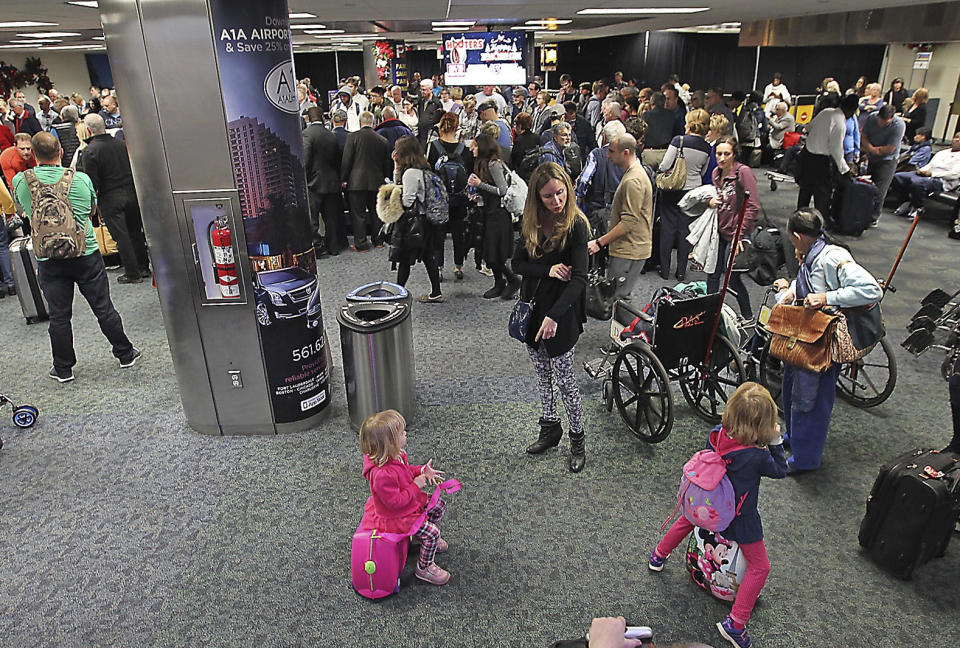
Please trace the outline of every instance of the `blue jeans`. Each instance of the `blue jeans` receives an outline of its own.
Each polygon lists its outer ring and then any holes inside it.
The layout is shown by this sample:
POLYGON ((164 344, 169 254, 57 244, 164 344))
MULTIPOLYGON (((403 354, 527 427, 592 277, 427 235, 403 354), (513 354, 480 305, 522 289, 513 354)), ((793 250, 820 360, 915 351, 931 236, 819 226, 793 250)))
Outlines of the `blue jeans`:
MULTIPOLYGON (((721 236, 719 240, 717 263, 715 271, 707 277, 707 293, 713 293, 719 292, 729 261, 728 253, 731 241, 727 241, 721 236)), ((729 286, 736 294, 736 299, 742 316, 748 319, 752 317, 752 309, 748 292, 742 278, 743 272, 731 272, 729 286)))
POLYGON ((916 208, 923 207, 924 200, 929 193, 942 191, 942 181, 938 178, 921 176, 914 171, 896 173, 893 178, 891 187, 903 201, 909 201, 912 207, 916 208))
POLYGON ((7 229, 0 216, 0 289, 7 287, 13 287, 14 284, 10 259, 9 254, 9 247, 10 239, 7 229))

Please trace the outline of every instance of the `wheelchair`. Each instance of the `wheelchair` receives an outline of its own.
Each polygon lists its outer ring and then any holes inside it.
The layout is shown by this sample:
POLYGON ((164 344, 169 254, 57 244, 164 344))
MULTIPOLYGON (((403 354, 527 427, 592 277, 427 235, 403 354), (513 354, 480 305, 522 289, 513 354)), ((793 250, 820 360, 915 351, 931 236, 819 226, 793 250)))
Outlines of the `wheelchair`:
POLYGON ((708 361, 707 350, 722 296, 718 293, 686 299, 657 299, 655 317, 623 300, 615 302, 610 327, 610 336, 614 343, 611 350, 599 358, 584 364, 584 369, 592 378, 602 380, 603 401, 609 412, 616 406, 625 424, 637 438, 651 444, 661 442, 669 436, 674 422, 674 399, 670 383, 678 382, 683 397, 699 417, 712 424, 719 423, 727 400, 746 377, 740 353, 719 328, 714 338, 708 361))

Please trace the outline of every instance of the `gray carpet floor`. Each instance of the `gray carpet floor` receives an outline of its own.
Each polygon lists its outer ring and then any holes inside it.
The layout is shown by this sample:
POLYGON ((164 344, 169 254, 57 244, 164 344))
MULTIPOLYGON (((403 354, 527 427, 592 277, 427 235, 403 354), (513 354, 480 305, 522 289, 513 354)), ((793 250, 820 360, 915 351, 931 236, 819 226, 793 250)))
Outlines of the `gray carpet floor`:
MULTIPOLYGON (((658 641, 695 640, 720 645, 714 625, 729 609, 696 587, 676 557, 660 575, 649 572, 645 564, 660 522, 670 512, 682 463, 701 445, 708 428, 676 393, 676 424, 669 439, 652 447, 637 441, 599 399, 599 385, 579 372, 585 399, 588 463, 582 475, 566 471, 567 442, 538 458, 522 452, 534 436, 538 407, 531 366, 523 349, 504 333, 510 303, 478 299, 492 281, 469 268, 463 283, 444 283, 447 304, 414 306, 419 412, 410 425, 408 451, 415 462, 430 459, 465 486, 449 499, 442 530, 452 549, 438 561, 454 575, 442 589, 413 580, 399 594, 375 603, 355 595, 349 584, 350 541, 367 495, 357 438, 347 424, 338 330, 332 313, 350 287, 390 275, 385 249, 367 254, 348 253, 319 263, 326 324, 334 356, 332 415, 308 432, 266 437, 212 437, 191 432, 184 420, 156 294, 149 285, 110 285, 129 334, 145 355, 133 370, 119 370, 82 299, 76 302, 77 381, 62 386, 48 379, 49 347, 45 325, 25 326, 15 299, 0 300, 0 388, 41 408, 40 422, 30 431, 15 431, 5 413, 0 428, 5 444, 0 457, 0 646, 57 646, 548 646, 556 639, 582 636, 594 615, 618 614, 653 627, 658 641)), ((836 405, 822 471, 793 480, 764 481, 761 508, 773 570, 750 624, 755 646, 917 646, 960 636, 960 543, 902 583, 860 555, 856 536, 866 497, 880 464, 911 447, 945 445, 951 430, 946 385, 939 376, 940 353, 932 352, 917 359, 898 349, 899 381, 890 401, 870 411, 836 405)), ((919 298, 934 288, 960 285, 956 242, 947 240, 947 212, 933 208, 913 239, 885 308, 890 337, 898 344, 919 298)), ((887 214, 879 228, 849 241, 858 259, 879 276, 885 276, 908 224, 887 214)), ((773 220, 784 222, 797 195, 792 185, 773 192, 761 181, 762 201, 773 220)), ((606 325, 591 320, 577 349, 578 361, 590 359, 606 338, 606 325)), ((416 295, 427 290, 426 273, 418 266, 409 285, 416 295)), ((665 282, 646 274, 636 290, 645 297, 665 282)), ((447 277, 453 277, 448 243, 447 277)))

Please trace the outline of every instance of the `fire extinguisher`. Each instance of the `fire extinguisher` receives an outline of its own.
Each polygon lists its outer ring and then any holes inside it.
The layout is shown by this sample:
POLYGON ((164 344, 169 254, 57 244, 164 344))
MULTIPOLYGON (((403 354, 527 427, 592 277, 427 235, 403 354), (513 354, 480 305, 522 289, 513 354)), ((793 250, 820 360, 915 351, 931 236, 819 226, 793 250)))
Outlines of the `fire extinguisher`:
POLYGON ((213 269, 221 295, 225 298, 239 298, 240 294, 236 267, 232 244, 232 235, 228 224, 225 218, 219 218, 215 221, 211 222, 208 228, 208 236, 214 262, 213 269))

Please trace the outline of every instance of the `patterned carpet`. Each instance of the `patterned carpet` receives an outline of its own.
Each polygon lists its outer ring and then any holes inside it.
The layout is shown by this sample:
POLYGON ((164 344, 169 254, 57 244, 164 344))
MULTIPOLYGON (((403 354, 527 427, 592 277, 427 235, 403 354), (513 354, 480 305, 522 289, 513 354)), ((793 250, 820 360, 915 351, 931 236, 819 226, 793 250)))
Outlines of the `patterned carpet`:
MULTIPOLYGON (((527 354, 504 333, 509 303, 478 299, 492 281, 469 268, 464 283, 444 283, 447 303, 414 307, 420 412, 410 427, 408 451, 415 462, 430 459, 465 486, 450 498, 442 530, 452 549, 438 561, 454 575, 443 589, 413 581, 397 595, 375 603, 357 596, 349 586, 349 544, 366 496, 358 443, 347 422, 334 308, 351 286, 390 275, 384 249, 366 255, 347 253, 319 264, 334 360, 334 414, 317 430, 274 437, 214 437, 195 434, 184 423, 156 295, 149 285, 110 285, 130 336, 145 354, 134 369, 119 370, 82 299, 76 302, 77 381, 61 386, 44 377, 50 363, 45 325, 25 326, 15 299, 0 300, 0 388, 41 408, 39 425, 27 432, 15 432, 5 413, 0 425, 5 444, 0 456, 0 644, 13 647, 162 646, 548 646, 556 639, 582 636, 594 615, 621 614, 636 623, 651 625, 660 642, 691 640, 720 645, 714 626, 729 608, 697 589, 676 557, 656 576, 644 566, 660 522, 670 512, 681 465, 701 445, 707 429, 676 392, 676 423, 670 438, 654 447, 637 442, 599 400, 599 386, 580 371, 587 427, 587 469, 578 476, 566 471, 568 442, 538 458, 525 455, 539 411, 527 354)), ((804 646, 916 646, 922 633, 960 637, 960 592, 960 545, 921 569, 909 583, 896 580, 859 554, 856 537, 865 499, 880 464, 907 448, 944 445, 950 433, 946 386, 937 374, 941 355, 931 352, 917 360, 898 349, 899 381, 891 400, 871 411, 836 405, 823 469, 797 480, 765 481, 760 501, 773 570, 750 625, 755 645, 773 648, 804 646)), ((946 239, 946 211, 935 207, 919 228, 884 305, 890 337, 900 344, 904 325, 926 291, 960 285, 956 242, 946 239)), ((886 214, 879 228, 849 241, 858 259, 879 276, 885 275, 907 229, 907 222, 886 214)), ((761 198, 770 216, 783 223, 797 197, 795 187, 781 185, 773 194, 761 180, 761 198)), ((591 320, 578 347, 578 361, 590 359, 605 340, 606 325, 591 320)), ((427 291, 426 273, 418 266, 410 283, 415 295, 427 291)), ((663 282, 645 274, 637 291, 645 297, 663 282)))

